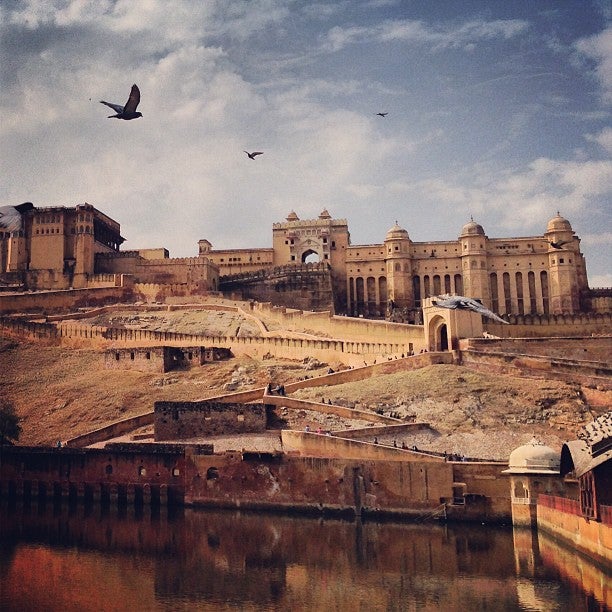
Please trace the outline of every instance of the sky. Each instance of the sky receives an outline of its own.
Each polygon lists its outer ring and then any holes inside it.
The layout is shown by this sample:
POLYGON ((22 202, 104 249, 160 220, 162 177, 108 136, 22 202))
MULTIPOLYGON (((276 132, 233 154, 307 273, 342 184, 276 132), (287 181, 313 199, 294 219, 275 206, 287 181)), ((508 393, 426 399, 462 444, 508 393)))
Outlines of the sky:
POLYGON ((335 0, 2 0, 0 7, 0 205, 71 206, 88 202, 121 224, 123 250, 166 247, 172 257, 197 257, 199 239, 208 239, 216 249, 272 247, 272 226, 294 211, 300 219, 315 219, 326 208, 333 218, 347 219, 353 245, 380 243, 396 221, 414 241, 457 240, 463 225, 473 218, 490 238, 541 235, 557 212, 569 220, 580 239, 591 287, 612 287, 612 7, 604 0, 335 0), (129 121, 106 118, 113 112, 99 100, 125 105, 133 82, 141 88, 141 118, 129 121), (243 151, 264 151, 253 161, 243 151))

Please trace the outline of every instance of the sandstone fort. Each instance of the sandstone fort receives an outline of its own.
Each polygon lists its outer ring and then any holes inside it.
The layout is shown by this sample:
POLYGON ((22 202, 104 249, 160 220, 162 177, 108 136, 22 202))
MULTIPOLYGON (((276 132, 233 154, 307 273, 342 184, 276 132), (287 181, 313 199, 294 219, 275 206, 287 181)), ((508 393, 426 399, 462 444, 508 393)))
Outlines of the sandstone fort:
POLYGON ((0 282, 3 290, 25 291, 121 287, 136 299, 194 295, 220 291, 263 302, 312 310, 329 310, 336 314, 388 319, 408 323, 422 323, 420 311, 426 298, 446 293, 463 295, 481 300, 484 305, 500 315, 556 315, 609 311, 610 292, 589 289, 585 259, 580 249, 580 241, 569 221, 557 213, 538 236, 489 238, 482 226, 472 220, 458 230, 458 238, 446 241, 412 242, 407 230, 395 224, 378 244, 352 245, 347 219, 333 219, 326 209, 315 219, 302 220, 292 211, 283 222, 273 223, 271 248, 215 249, 208 239, 199 240, 197 257, 171 258, 165 247, 121 251, 123 240, 119 223, 88 203, 71 207, 37 207, 27 202, 16 207, 20 216, 19 226, 0 232, 0 282))

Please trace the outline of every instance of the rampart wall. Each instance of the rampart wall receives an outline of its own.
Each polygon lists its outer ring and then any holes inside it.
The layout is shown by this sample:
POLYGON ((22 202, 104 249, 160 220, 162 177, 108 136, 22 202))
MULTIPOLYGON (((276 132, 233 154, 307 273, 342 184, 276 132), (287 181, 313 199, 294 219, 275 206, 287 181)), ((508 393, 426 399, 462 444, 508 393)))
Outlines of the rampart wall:
POLYGON ((118 343, 130 346, 159 345, 202 345, 227 348, 235 355, 249 355, 256 358, 261 358, 265 355, 273 355, 280 358, 297 359, 312 357, 323 361, 330 360, 340 360, 347 364, 356 364, 364 361, 390 357, 409 352, 407 346, 400 343, 387 343, 298 338, 268 337, 225 337, 185 334, 174 332, 109 328, 64 322, 58 325, 3 318, 0 322, 0 326, 6 334, 32 339, 42 339, 59 343, 71 340, 93 340, 118 343))
POLYGON ((336 458, 359 460, 381 460, 406 462, 407 461, 430 462, 444 463, 444 458, 436 455, 388 446, 369 443, 342 437, 337 434, 331 435, 291 430, 281 430, 283 447, 286 452, 299 452, 301 456, 336 458))
POLYGON ((606 390, 612 388, 612 366, 607 362, 593 362, 526 354, 508 354, 502 351, 486 350, 479 350, 473 347, 468 347, 460 351, 461 364, 483 372, 529 377, 545 378, 577 383, 606 390))
MULTIPOLYGON (((317 402, 295 399, 290 397, 266 394, 263 397, 263 401, 266 405, 275 406, 298 410, 311 410, 325 414, 330 414, 344 418, 357 419, 375 423, 381 423, 396 424, 398 420, 372 412, 353 409, 342 406, 333 405, 317 402)), ((321 381, 321 377, 316 377, 320 385, 326 384, 321 381)))
MULTIPOLYGON (((608 565, 612 560, 612 524, 610 520, 594 521, 585 520, 580 510, 580 502, 547 495, 539 495, 537 507, 537 527, 545 532, 568 543, 574 548, 608 565)), ((602 507, 608 510, 606 517, 612 515, 609 511, 611 507, 602 507)))
POLYGON ((587 313, 548 315, 503 315, 510 325, 504 325, 484 319, 484 327, 487 332, 497 336, 519 338, 568 336, 583 337, 595 335, 609 335, 612 324, 612 313, 587 313))
POLYGON ((357 341, 382 342, 400 342, 410 350, 417 353, 422 349, 428 348, 422 326, 332 315, 329 311, 319 312, 304 311, 275 306, 269 303, 258 303, 253 305, 253 312, 260 315, 265 320, 269 319, 276 322, 284 329, 291 331, 308 332, 322 335, 329 338, 340 338, 357 341))
POLYGON ((130 433, 139 428, 154 424, 154 412, 151 411, 144 414, 126 418, 108 425, 62 442, 67 446, 74 448, 82 448, 119 437, 130 433))
POLYGON ((30 293, 6 294, 0 293, 0 314, 21 313, 43 313, 64 311, 80 308, 101 306, 105 304, 128 301, 132 298, 131 287, 114 287, 105 287, 82 289, 68 289, 60 291, 49 291, 30 293))
POLYGON ((155 418, 154 423, 155 441, 180 440, 201 437, 219 435, 252 433, 263 432, 266 428, 266 411, 265 406, 256 404, 246 405, 241 403, 219 402, 211 400, 195 402, 158 401, 154 405, 155 418))
POLYGON ((452 518, 454 513, 458 520, 501 521, 509 519, 509 487, 505 504, 486 497, 485 488, 490 486, 493 467, 484 464, 464 465, 462 469, 473 472, 474 489, 461 505, 455 505, 453 497, 456 464, 435 460, 398 461, 393 458, 358 458, 310 457, 281 454, 227 452, 215 456, 208 445, 146 444, 110 445, 103 449, 16 447, 4 448, 0 475, 0 498, 89 500, 110 504, 182 504, 218 507, 309 512, 318 514, 341 513, 348 516, 361 515, 384 516, 407 519, 452 518))
POLYGON ((460 350, 473 350, 481 352, 502 353, 509 355, 526 355, 594 362, 608 363, 612 354, 612 334, 604 337, 588 337, 574 338, 570 337, 538 338, 529 337, 523 338, 518 337, 493 339, 475 338, 460 340, 460 350))

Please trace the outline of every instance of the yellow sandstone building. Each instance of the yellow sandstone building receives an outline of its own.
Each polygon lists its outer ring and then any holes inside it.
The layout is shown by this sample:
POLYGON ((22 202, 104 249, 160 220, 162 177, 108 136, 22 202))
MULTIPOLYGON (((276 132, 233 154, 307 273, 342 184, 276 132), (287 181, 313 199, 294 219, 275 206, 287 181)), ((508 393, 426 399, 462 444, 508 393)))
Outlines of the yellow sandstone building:
POLYGON ((472 220, 462 227, 456 239, 446 241, 412 242, 407 230, 396 224, 390 228, 381 244, 352 245, 347 219, 333 219, 326 209, 315 219, 301 220, 294 211, 272 227, 272 248, 217 250, 207 239, 199 240, 197 257, 171 259, 166 248, 120 251, 123 240, 118 223, 91 205, 36 208, 30 202, 13 208, 20 223, 0 228, 0 289, 29 290, 88 288, 113 275, 131 277, 134 282, 171 286, 184 295, 224 290, 288 306, 295 305, 294 298, 301 291, 302 299, 350 316, 383 317, 420 324, 423 301, 427 297, 448 293, 476 298, 500 315, 571 314, 592 311, 597 301, 588 286, 585 259, 580 250, 580 239, 574 232, 569 221, 558 214, 550 220, 541 236, 489 238, 481 225, 472 220))

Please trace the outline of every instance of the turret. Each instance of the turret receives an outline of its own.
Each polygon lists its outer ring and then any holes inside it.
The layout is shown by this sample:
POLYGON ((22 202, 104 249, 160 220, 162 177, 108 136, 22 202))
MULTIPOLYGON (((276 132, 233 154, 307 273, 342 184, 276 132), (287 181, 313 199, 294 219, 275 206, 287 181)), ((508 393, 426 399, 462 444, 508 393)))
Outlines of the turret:
POLYGON ((481 300, 487 307, 491 307, 491 299, 489 285, 487 259, 487 237, 482 226, 473 220, 463 226, 459 239, 461 249, 463 289, 465 296, 481 300))
POLYGON ((388 301, 392 301, 396 307, 414 308, 414 299, 412 279, 413 275, 411 253, 411 242, 407 231, 396 223, 387 233, 384 241, 385 261, 387 276, 388 301))
POLYGON ((575 235, 568 220, 558 214, 548 222, 546 231, 544 235, 548 243, 549 273, 549 288, 550 310, 552 314, 570 313, 580 312, 580 291, 578 269, 582 264, 582 260, 579 247, 579 240, 575 235))

